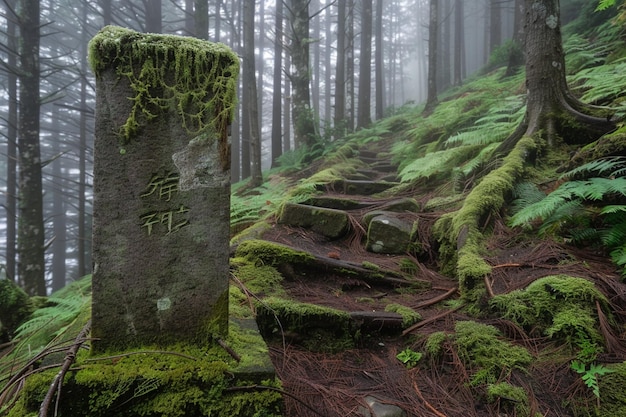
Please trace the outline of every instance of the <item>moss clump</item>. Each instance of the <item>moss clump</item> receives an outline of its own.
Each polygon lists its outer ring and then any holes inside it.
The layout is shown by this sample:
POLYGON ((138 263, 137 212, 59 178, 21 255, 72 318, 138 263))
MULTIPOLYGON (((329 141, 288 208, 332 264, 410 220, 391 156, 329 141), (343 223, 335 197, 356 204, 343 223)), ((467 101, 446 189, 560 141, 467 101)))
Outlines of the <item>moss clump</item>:
POLYGON ((461 321, 456 323, 453 337, 458 355, 461 360, 473 373, 470 382, 473 386, 496 383, 501 378, 509 374, 516 369, 523 370, 532 361, 532 357, 527 350, 520 346, 515 346, 500 339, 501 334, 495 327, 471 321, 461 321))
POLYGON ((589 343, 602 345, 603 339, 598 329, 600 328, 596 306, 596 301, 605 311, 609 312, 608 301, 592 282, 585 279, 561 275, 540 278, 529 285, 526 289, 514 291, 510 293, 496 296, 489 302, 494 312, 503 317, 514 322, 530 331, 540 332, 544 335, 567 343, 574 348, 580 348, 589 343))
POLYGON ((127 120, 119 130, 124 144, 135 136, 142 125, 158 117, 162 109, 174 109, 180 117, 183 126, 191 132, 200 134, 208 129, 224 133, 236 109, 236 90, 239 62, 237 55, 224 45, 172 35, 144 34, 120 27, 106 26, 89 42, 89 62, 97 78, 110 68, 114 68, 118 77, 128 81, 136 96, 131 98, 132 108, 127 120))
POLYGON ((425 350, 428 355, 433 358, 439 357, 443 351, 444 343, 448 340, 448 336, 445 332, 439 331, 431 334, 428 338, 425 345, 425 350))
POLYGON ((624 382, 626 379, 626 362, 622 362, 621 364, 611 365, 611 369, 615 370, 615 372, 604 375, 599 379, 600 395, 600 408, 597 415, 600 417, 605 417, 626 416, 626 390, 624 390, 624 382))
POLYGON ((512 413, 519 417, 531 417, 529 403, 528 395, 524 389, 502 381, 501 383, 491 384, 487 386, 487 398, 488 402, 493 403, 498 402, 500 411, 512 413))
POLYGON ((314 259, 310 254, 292 249, 282 245, 265 241, 257 240, 249 240, 241 243, 237 249, 235 255, 239 257, 244 257, 258 265, 268 265, 275 266, 289 263, 306 264, 314 259))
MULTIPOLYGON (((106 358, 94 358, 84 354, 79 355, 75 369, 65 377, 58 416, 63 417, 80 416, 106 417, 165 416, 169 417, 226 415, 231 416, 279 416, 281 404, 280 394, 270 390, 254 392, 236 390, 236 385, 248 385, 250 381, 232 381, 228 375, 233 359, 220 348, 200 349, 187 346, 172 346, 165 350, 176 354, 167 354, 162 351, 135 354, 131 352, 106 358)), ((57 371, 50 370, 28 378, 20 399, 8 415, 12 417, 27 416, 37 411, 57 371)), ((277 382, 265 381, 270 387, 278 387, 277 382)))
POLYGON ((12 337, 17 327, 29 318, 33 310, 32 304, 27 294, 10 279, 0 279, 0 343, 9 341, 12 337))
POLYGON ((267 296, 271 295, 282 296, 285 292, 281 285, 283 278, 281 274, 271 265, 256 265, 247 261, 245 258, 234 258, 231 262, 231 266, 235 266, 232 270, 233 275, 250 291, 257 295, 263 295, 267 296))
POLYGON ((410 307, 405 306, 395 303, 391 303, 385 306, 385 312, 393 312, 397 313, 401 315, 403 319, 402 326, 406 328, 416 323, 422 319, 421 315, 410 307))

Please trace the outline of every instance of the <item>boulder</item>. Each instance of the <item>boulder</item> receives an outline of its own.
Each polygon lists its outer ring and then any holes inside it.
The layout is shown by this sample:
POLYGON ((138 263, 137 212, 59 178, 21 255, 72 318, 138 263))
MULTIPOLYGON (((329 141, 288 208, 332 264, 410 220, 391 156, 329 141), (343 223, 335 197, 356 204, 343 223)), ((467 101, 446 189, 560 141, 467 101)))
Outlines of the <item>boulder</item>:
POLYGON ((388 212, 379 212, 369 221, 367 229, 368 230, 366 247, 368 251, 376 253, 393 254, 403 254, 410 250, 413 239, 414 222, 400 218, 396 213, 388 212))
POLYGON ((367 403, 368 407, 361 407, 361 412, 362 416, 367 417, 406 417, 406 412, 396 405, 382 403, 381 400, 373 396, 366 396, 364 400, 367 403))

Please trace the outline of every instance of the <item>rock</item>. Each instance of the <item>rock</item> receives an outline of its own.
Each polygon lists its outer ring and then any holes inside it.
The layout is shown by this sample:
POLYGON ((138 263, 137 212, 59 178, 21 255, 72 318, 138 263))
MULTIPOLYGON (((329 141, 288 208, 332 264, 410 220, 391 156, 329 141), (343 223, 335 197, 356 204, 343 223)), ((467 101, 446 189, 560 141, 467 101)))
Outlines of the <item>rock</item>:
POLYGON ((369 221, 366 246, 367 250, 375 253, 394 254, 402 254, 409 251, 413 238, 414 223, 400 218, 389 212, 380 212, 369 221))
POLYGON ((369 407, 361 407, 361 414, 365 417, 406 417, 406 412, 399 407, 394 405, 382 403, 379 399, 373 396, 368 396, 364 399, 368 406, 369 407))
POLYGON ((305 205, 301 204, 286 203, 277 222, 284 224, 301 227, 308 228, 330 239, 337 239, 344 236, 348 231, 350 227, 349 219, 347 214, 340 210, 305 205))
POLYGON ((395 182, 359 181, 361 180, 340 180, 342 181, 337 181, 332 184, 332 189, 339 191, 340 190, 349 195, 373 195, 387 190, 399 184, 395 182))

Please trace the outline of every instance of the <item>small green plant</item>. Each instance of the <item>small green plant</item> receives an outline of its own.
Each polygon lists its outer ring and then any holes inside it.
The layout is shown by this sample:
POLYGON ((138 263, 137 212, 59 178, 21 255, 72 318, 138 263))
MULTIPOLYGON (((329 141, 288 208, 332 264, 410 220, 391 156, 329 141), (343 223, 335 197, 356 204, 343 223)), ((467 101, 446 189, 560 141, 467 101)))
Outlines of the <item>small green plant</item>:
POLYGON ((587 369, 587 365, 581 361, 576 360, 571 363, 571 368, 581 375, 581 377, 586 386, 591 389, 595 396, 599 399, 600 395, 598 377, 610 373, 615 372, 615 370, 606 367, 600 364, 593 363, 589 365, 587 369))
POLYGON ((422 358, 422 353, 414 351, 410 348, 406 348, 406 349, 396 355, 396 358, 401 362, 409 369, 414 368, 422 358))

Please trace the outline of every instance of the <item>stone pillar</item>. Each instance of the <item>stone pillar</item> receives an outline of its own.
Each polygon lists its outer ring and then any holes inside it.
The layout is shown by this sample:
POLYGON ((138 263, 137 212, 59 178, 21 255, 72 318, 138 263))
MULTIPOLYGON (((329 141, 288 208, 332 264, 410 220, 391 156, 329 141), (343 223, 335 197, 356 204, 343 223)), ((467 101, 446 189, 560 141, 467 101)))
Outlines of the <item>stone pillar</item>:
POLYGON ((235 89, 239 68, 238 57, 225 46, 195 39, 168 35, 142 34, 110 25, 97 34, 90 43, 89 59, 96 78, 96 119, 94 152, 93 275, 92 331, 94 351, 117 350, 149 345, 165 345, 175 342, 207 343, 213 335, 223 335, 228 329, 228 280, 230 193, 230 148, 228 130, 235 104, 235 89))

